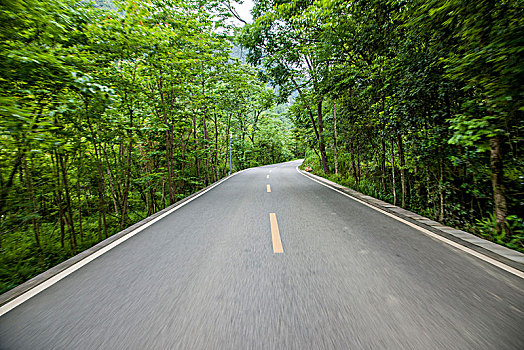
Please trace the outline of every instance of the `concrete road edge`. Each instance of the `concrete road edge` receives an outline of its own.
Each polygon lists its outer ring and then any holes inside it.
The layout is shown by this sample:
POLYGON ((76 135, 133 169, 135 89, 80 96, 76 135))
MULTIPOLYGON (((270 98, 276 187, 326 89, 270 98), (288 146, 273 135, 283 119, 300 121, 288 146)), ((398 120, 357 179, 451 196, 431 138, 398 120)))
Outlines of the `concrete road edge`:
POLYGON ((402 208, 356 191, 336 183, 317 175, 301 170, 297 167, 299 172, 328 186, 345 193, 348 195, 391 214, 448 239, 489 257, 518 270, 524 273, 524 254, 506 247, 502 246, 479 237, 467 232, 450 227, 402 208))

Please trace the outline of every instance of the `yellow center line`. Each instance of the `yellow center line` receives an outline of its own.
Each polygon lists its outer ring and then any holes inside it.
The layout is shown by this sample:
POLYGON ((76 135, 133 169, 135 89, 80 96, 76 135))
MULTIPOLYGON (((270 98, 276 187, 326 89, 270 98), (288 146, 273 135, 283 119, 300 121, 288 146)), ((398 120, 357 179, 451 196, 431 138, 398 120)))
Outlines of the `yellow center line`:
POLYGON ((268 193, 271 192, 270 184, 267 184, 267 191, 268 193))
POLYGON ((274 253, 283 253, 283 249, 279 231, 276 215, 275 213, 271 213, 269 214, 270 218, 271 229, 273 248, 274 253))
POLYGON ((265 177, 268 179, 269 179, 269 174, 265 177))

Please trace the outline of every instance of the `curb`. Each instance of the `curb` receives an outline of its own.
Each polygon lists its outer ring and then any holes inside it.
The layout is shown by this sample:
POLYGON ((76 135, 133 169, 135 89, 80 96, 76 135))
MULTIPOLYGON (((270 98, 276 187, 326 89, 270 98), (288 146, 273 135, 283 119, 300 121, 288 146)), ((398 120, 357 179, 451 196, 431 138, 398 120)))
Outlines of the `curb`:
POLYGON ((318 181, 332 188, 345 193, 372 206, 384 211, 434 233, 489 257, 520 271, 524 273, 524 254, 519 252, 484 239, 467 232, 450 227, 402 208, 356 191, 316 175, 301 170, 297 168, 302 174, 318 181))
POLYGON ((238 174, 246 170, 245 169, 227 176, 178 201, 163 209, 117 233, 114 234, 106 239, 68 259, 44 272, 0 295, 0 306, 2 306, 57 275, 77 263, 111 244, 146 224, 188 201, 198 196, 202 193, 238 174))

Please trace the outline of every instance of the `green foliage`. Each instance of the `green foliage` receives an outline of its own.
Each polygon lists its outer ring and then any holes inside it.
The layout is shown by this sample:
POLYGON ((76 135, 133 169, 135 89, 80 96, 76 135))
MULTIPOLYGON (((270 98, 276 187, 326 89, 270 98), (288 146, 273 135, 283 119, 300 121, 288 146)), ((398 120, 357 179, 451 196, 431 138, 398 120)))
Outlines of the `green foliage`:
POLYGON ((256 2, 254 10, 255 22, 243 30, 242 42, 248 49, 251 62, 263 65, 265 77, 278 87, 285 98, 296 89, 298 94, 289 110, 297 139, 308 149, 304 165, 312 167, 314 172, 367 194, 405 207, 448 224, 465 228, 513 248, 519 248, 522 236, 519 230, 524 210, 523 169, 524 92, 522 85, 524 74, 524 17, 522 1, 494 1, 436 0, 426 1, 332 0, 303 2, 265 0, 256 2), (312 115, 323 116, 323 129, 318 138, 312 115), (339 174, 333 175, 335 159, 335 108, 337 117, 337 162, 339 174), (321 144, 327 147, 328 169, 321 169, 321 144), (487 226, 494 227, 497 234, 488 233, 487 226), (497 216, 489 219, 491 212, 498 212, 497 216))
POLYGON ((103 239, 219 179, 228 173, 228 135, 233 134, 233 170, 292 159, 290 125, 285 114, 269 112, 275 101, 274 92, 258 80, 256 69, 231 58, 231 29, 225 22, 228 16, 227 2, 179 1, 97 1, 95 6, 85 1, 7 0, 0 5, 0 143, 0 293, 5 291, 89 247, 103 239))
POLYGON ((520 218, 515 215, 511 215, 507 217, 507 231, 498 232, 496 218, 494 214, 490 214, 486 217, 481 219, 477 219, 475 228, 480 235, 490 240, 507 246, 520 251, 524 253, 524 219, 520 218), (506 232, 510 232, 510 235, 507 235, 506 232))

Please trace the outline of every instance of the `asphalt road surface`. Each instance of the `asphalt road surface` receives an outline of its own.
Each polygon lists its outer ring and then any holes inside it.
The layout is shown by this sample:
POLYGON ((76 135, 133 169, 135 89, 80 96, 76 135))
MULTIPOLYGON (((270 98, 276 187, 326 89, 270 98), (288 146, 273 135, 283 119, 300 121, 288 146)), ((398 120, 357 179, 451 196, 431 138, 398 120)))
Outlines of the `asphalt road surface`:
POLYGON ((247 170, 229 179, 0 317, 0 349, 408 349, 524 349, 524 283, 522 279, 467 254, 306 178, 295 170, 297 161, 247 170))

